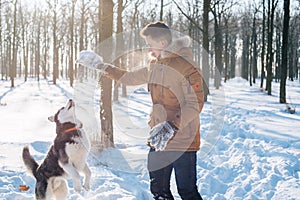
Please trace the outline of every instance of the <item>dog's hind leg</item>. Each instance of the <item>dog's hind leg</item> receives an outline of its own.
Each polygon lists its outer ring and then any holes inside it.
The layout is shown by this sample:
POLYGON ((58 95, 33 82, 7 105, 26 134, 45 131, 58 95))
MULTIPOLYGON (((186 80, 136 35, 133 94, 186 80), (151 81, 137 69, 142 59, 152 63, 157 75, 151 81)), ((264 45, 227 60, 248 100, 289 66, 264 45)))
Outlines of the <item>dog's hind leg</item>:
POLYGON ((80 193, 81 192, 81 188, 80 175, 77 170, 73 165, 74 164, 68 163, 64 164, 61 164, 61 166, 68 175, 72 178, 75 191, 80 193))
POLYGON ((90 186, 91 172, 87 164, 86 163, 83 170, 84 176, 85 174, 84 183, 84 187, 87 192, 90 188, 90 186))
POLYGON ((67 181, 61 178, 54 178, 52 185, 53 189, 53 193, 55 197, 56 200, 63 200, 67 199, 68 193, 68 187, 66 182, 67 181))

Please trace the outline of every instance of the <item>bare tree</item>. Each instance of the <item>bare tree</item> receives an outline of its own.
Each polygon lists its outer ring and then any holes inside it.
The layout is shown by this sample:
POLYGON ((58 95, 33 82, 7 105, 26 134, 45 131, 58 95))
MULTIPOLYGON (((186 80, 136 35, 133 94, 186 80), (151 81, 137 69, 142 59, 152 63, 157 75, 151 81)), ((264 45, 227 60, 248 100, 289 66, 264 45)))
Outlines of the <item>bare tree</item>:
MULTIPOLYGON (((101 130, 101 147, 104 148, 114 147, 113 131, 112 100, 112 80, 106 77, 102 77, 100 81, 101 87, 101 101, 100 108, 101 130)), ((99 14, 101 21, 101 25, 98 29, 102 31, 101 32, 100 42, 103 44, 105 41, 110 41, 109 38, 112 37, 113 25, 113 6, 114 4, 112 0, 99 0, 99 14)), ((109 49, 109 45, 112 46, 112 43, 108 42, 105 49, 100 49, 100 53, 103 57, 106 62, 111 62, 111 56, 112 52, 110 47, 109 49)))
POLYGON ((276 12, 275 29, 276 33, 275 40, 276 47, 275 52, 276 56, 275 63, 275 72, 274 79, 275 77, 275 82, 279 82, 281 70, 281 51, 282 29, 282 24, 281 26, 282 17, 281 17, 279 12, 276 12))
POLYGON ((232 27, 231 34, 229 36, 229 41, 230 57, 229 74, 228 73, 229 78, 234 78, 236 74, 236 66, 237 48, 237 34, 238 32, 237 27, 238 27, 237 22, 238 20, 234 16, 231 20, 232 27))
POLYGON ((280 100, 279 98, 280 103, 286 103, 286 86, 287 72, 288 48, 288 44, 289 26, 289 14, 290 0, 284 0, 284 21, 283 25, 282 44, 282 57, 281 72, 280 91, 280 100))
POLYGON ((270 95, 272 94, 272 89, 271 84, 272 86, 273 73, 272 69, 273 59, 273 50, 272 45, 273 39, 274 25, 274 21, 275 9, 277 5, 278 1, 279 0, 268 0, 268 32, 267 55, 267 65, 266 67, 267 71, 267 75, 266 86, 267 94, 270 95))
POLYGON ((77 0, 72 0, 71 7, 71 11, 70 28, 70 47, 69 64, 69 71, 70 85, 72 88, 74 81, 74 61, 73 63, 74 57, 74 24, 75 18, 74 20, 75 14, 75 7, 77 0))
MULTIPOLYGON (((1 16, 2 12, 2 1, 0 1, 0 14, 1 12, 0 17, 0 43, 2 44, 2 14, 1 16)), ((1 75, 1 80, 3 80, 4 72, 4 66, 3 61, 4 60, 0 59, 0 63, 1 75)), ((1 44, 0 47, 0 58, 2 58, 2 46, 1 44)))
POLYGON ((215 61, 215 67, 214 82, 214 86, 218 89, 219 89, 221 82, 221 78, 223 71, 223 61, 224 41, 224 32, 223 34, 224 28, 224 24, 222 20, 224 16, 228 16, 232 9, 237 3, 233 1, 214 0, 212 1, 211 10, 212 15, 213 13, 214 19, 214 41, 215 61))
POLYGON ((160 21, 163 21, 163 17, 164 7, 164 0, 160 0, 160 21))
MULTIPOLYGON (((88 8, 87 4, 85 0, 81 0, 80 6, 79 11, 80 9, 80 14, 79 29, 79 33, 78 37, 79 43, 79 51, 83 50, 87 48, 87 42, 85 42, 87 39, 87 28, 88 12, 88 8)), ((82 83, 84 74, 84 69, 82 66, 78 66, 78 69, 76 69, 78 75, 80 76, 78 78, 82 83)), ((93 24, 96 26, 92 29, 97 33, 95 33, 96 37, 96 42, 98 42, 97 36, 100 34, 96 31, 98 29, 95 27, 99 26, 99 22, 96 22, 92 17, 93 24)))
POLYGON ((84 44, 85 36, 85 29, 87 25, 87 18, 86 20, 87 12, 88 10, 86 5, 85 0, 83 0, 81 1, 80 14, 80 22, 79 39, 79 51, 80 51, 86 48, 86 45, 84 44))
POLYGON ((43 16, 43 45, 42 43, 43 49, 43 59, 42 63, 43 73, 43 78, 46 79, 49 74, 49 70, 47 66, 49 66, 49 57, 48 53, 50 48, 50 34, 48 28, 49 30, 50 25, 49 21, 50 21, 49 11, 50 10, 46 9, 43 16))
POLYGON ((10 34, 12 30, 11 31, 11 27, 12 21, 11 23, 12 14, 10 8, 7 8, 5 11, 5 24, 6 28, 4 38, 4 49, 3 47, 4 52, 4 56, 5 74, 5 79, 8 80, 8 75, 9 77, 10 71, 9 66, 13 65, 12 64, 11 54, 12 50, 11 46, 12 46, 11 38, 11 34, 10 34))
POLYGON ((257 16, 256 16, 259 10, 255 5, 253 15, 252 29, 251 38, 251 47, 250 70, 250 76, 249 78, 250 86, 252 86, 252 83, 255 83, 257 76, 257 59, 258 55, 257 46, 257 16))
POLYGON ((28 12, 24 11, 24 6, 21 6, 20 4, 19 12, 20 10, 20 14, 21 32, 20 30, 21 35, 22 47, 23 56, 24 70, 24 81, 27 81, 28 75, 28 50, 29 52, 28 43, 28 29, 29 25, 28 12))
POLYGON ((13 14, 13 30, 12 53, 12 65, 10 67, 10 71, 11 87, 13 87, 15 86, 14 81, 15 75, 16 77, 17 60, 17 47, 18 49, 17 42, 17 4, 18 0, 14 0, 13 3, 13 9, 14 7, 13 14))
POLYGON ((294 78, 299 74, 298 70, 300 69, 296 66, 299 66, 299 52, 300 42, 298 42, 296 41, 300 41, 300 37, 299 33, 300 27, 300 14, 298 14, 298 15, 290 20, 289 36, 288 55, 288 76, 289 80, 294 81, 294 78))
POLYGON ((265 39, 266 28, 266 24, 265 19, 266 21, 266 16, 265 12, 266 12, 265 4, 265 0, 262 0, 262 6, 263 12, 262 19, 263 17, 262 22, 262 30, 261 45, 262 43, 261 50, 261 83, 260 88, 263 88, 263 84, 265 76, 265 41, 266 37, 265 39))
POLYGON ((223 35, 221 25, 221 16, 223 11, 222 10, 222 5, 219 4, 222 2, 218 1, 214 1, 213 8, 212 6, 211 12, 213 13, 214 19, 214 39, 215 59, 215 70, 214 85, 216 89, 219 89, 221 81, 221 76, 223 68, 222 56, 223 50, 223 35))
POLYGON ((224 70, 224 82, 226 82, 229 77, 229 69, 230 53, 229 44, 230 30, 229 26, 230 20, 232 16, 231 14, 226 14, 223 16, 224 22, 224 30, 225 28, 224 35, 224 41, 225 39, 224 46, 224 65, 225 63, 224 70))
POLYGON ((207 101, 207 97, 209 93, 209 78, 210 74, 209 59, 209 35, 208 31, 209 25, 209 18, 210 0, 204 0, 203 3, 203 41, 202 60, 202 67, 203 77, 204 95, 204 100, 207 101))
POLYGON ((4 65, 5 67, 3 56, 3 45, 1 45, 5 43, 3 41, 3 37, 2 30, 3 32, 2 23, 2 10, 4 3, 4 1, 0 1, 0 14, 1 12, 0 17, 0 44, 1 42, 0 49, 0 56, 1 60, 0 58, 1 74, 1 78, 3 81, 5 72, 5 68, 4 65))
POLYGON ((35 60, 34 64, 35 68, 34 67, 35 72, 35 76, 39 82, 40 76, 40 47, 41 29, 41 14, 40 10, 36 7, 35 8, 34 17, 34 21, 33 21, 35 25, 35 35, 36 41, 34 51, 34 55, 35 60))
POLYGON ((247 11, 244 15, 242 19, 241 25, 242 29, 241 31, 242 47, 242 56, 241 61, 242 59, 241 72, 241 77, 247 80, 249 79, 249 73, 250 55, 250 40, 251 28, 251 24, 250 19, 251 21, 251 16, 249 11, 247 11))
MULTIPOLYGON (((116 46, 116 52, 115 52, 118 58, 119 56, 119 54, 123 52, 124 43, 123 32, 123 27, 122 16, 124 8, 123 1, 124 0, 118 0, 117 19, 117 27, 116 46)), ((113 101, 118 101, 118 97, 119 93, 118 92, 119 85, 116 80, 115 82, 114 80, 114 88, 113 101)), ((117 66, 121 66, 124 65, 121 58, 114 61, 117 66)), ((126 88, 126 86, 122 87, 125 88, 126 88)))
POLYGON ((53 69, 53 74, 52 81, 53 79, 53 84, 56 84, 56 81, 59 75, 59 54, 57 30, 58 25, 57 14, 57 0, 53 0, 53 2, 50 2, 50 0, 48 2, 49 9, 50 8, 52 11, 53 16, 52 21, 52 37, 53 42, 52 46, 53 50, 53 60, 52 58, 53 65, 52 63, 53 69))

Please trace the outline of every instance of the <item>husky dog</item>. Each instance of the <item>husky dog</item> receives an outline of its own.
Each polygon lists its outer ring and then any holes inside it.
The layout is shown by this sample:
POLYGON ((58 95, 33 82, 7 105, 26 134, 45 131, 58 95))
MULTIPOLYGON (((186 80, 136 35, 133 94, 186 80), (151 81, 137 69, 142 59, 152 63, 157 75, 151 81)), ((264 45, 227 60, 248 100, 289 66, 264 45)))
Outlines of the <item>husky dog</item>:
POLYGON ((50 148, 46 157, 40 166, 30 154, 28 146, 24 147, 22 156, 24 163, 26 166, 36 179, 35 194, 36 199, 41 200, 47 200, 55 197, 56 200, 66 199, 68 195, 68 188, 66 179, 72 179, 75 191, 81 192, 81 181, 79 173, 83 173, 85 177, 83 186, 85 190, 89 190, 90 186, 89 184, 91 176, 91 172, 87 164, 87 158, 90 148, 90 143, 83 129, 80 121, 75 118, 75 104, 73 100, 69 100, 66 106, 59 109, 55 115, 48 118, 51 121, 56 123, 56 137, 53 144, 50 148))

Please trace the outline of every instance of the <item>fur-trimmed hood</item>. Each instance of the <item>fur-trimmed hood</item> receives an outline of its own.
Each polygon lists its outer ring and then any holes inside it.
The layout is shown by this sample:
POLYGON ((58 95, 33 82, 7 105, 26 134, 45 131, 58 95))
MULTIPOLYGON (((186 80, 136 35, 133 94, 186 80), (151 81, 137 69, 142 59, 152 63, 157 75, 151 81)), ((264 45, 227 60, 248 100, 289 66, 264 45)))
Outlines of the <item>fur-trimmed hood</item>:
POLYGON ((189 47, 191 43, 191 40, 189 36, 179 36, 181 37, 173 38, 172 42, 161 54, 161 58, 164 58, 176 56, 188 57, 192 56, 192 53, 189 47))

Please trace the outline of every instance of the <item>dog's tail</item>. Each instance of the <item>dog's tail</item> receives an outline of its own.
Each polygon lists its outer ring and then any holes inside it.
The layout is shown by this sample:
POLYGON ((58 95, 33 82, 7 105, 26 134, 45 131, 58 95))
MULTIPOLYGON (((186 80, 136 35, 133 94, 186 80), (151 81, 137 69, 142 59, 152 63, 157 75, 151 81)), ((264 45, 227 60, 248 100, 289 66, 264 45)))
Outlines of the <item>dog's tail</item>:
POLYGON ((31 155, 29 151, 29 147, 27 146, 26 145, 23 149, 23 151, 22 155, 23 161, 28 170, 32 173, 35 178, 36 176, 36 172, 39 165, 38 164, 31 155))

